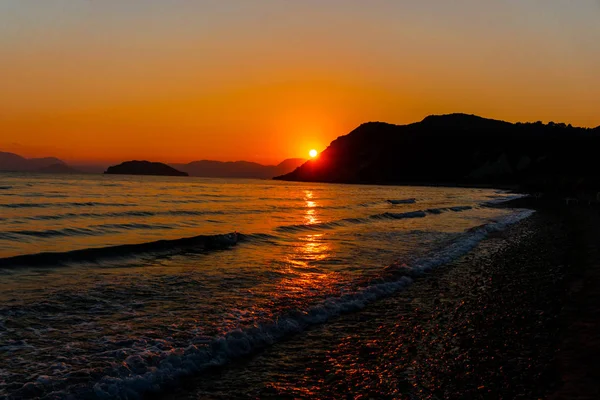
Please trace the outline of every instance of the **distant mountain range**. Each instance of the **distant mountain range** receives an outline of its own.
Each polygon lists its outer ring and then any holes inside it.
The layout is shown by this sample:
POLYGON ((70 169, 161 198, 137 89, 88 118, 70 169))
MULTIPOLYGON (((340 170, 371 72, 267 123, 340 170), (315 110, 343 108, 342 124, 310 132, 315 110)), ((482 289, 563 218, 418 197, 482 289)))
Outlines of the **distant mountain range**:
POLYGON ((13 153, 5 152, 0 152, 0 171, 23 172, 28 171, 32 172, 51 173, 80 173, 82 172, 67 165, 64 161, 54 157, 34 158, 28 159, 13 153))
POLYGON ((246 178, 269 179, 292 171, 307 160, 297 158, 287 159, 277 165, 264 165, 247 161, 225 162, 206 160, 196 161, 185 164, 168 164, 181 171, 187 172, 190 176, 205 177, 234 178, 246 178))
POLYGON ((401 126, 378 122, 365 123, 348 134, 337 138, 317 158, 307 162, 292 172, 275 178, 282 180, 347 183, 392 184, 424 184, 498 186, 515 187, 526 190, 555 191, 600 190, 600 128, 577 128, 561 123, 511 123, 463 114, 453 114, 438 116, 429 116, 420 122, 401 126))
MULTIPOLYGON (((173 168, 186 173, 192 176, 205 177, 234 178, 248 178, 267 179, 290 172, 306 161, 302 159, 295 158, 285 160, 277 165, 264 165, 247 161, 225 162, 204 160, 191 162, 186 164, 168 164, 173 168)), ((55 157, 36 158, 28 159, 16 154, 7 152, 0 152, 0 171, 21 172, 56 173, 102 173, 106 170, 106 166, 98 165, 69 165, 65 162, 55 157)))

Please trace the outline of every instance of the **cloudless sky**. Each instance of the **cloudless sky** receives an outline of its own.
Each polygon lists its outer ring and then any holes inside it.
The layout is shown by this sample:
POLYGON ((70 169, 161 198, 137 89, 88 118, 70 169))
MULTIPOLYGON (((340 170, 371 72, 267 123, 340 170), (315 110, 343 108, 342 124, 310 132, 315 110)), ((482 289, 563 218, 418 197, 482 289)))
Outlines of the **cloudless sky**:
POLYGON ((307 157, 310 148, 324 149, 330 141, 365 122, 375 120, 401 124, 418 121, 430 114, 463 112, 512 121, 553 121, 593 127, 600 124, 600 0, 301 0, 0 0, 0 149, 28 156, 54 155, 72 161, 120 161, 131 158, 180 163, 198 159, 249 160, 272 164, 289 157, 307 157))

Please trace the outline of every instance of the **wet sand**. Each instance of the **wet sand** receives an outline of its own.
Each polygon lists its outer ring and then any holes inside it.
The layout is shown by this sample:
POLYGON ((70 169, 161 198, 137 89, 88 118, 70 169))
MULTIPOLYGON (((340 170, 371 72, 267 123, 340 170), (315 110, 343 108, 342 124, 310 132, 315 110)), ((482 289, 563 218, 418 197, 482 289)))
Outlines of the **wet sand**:
POLYGON ((460 398, 587 399, 598 398, 600 338, 600 266, 597 245, 600 235, 600 217, 596 210, 582 208, 543 207, 531 218, 485 240, 473 252, 446 266, 438 269, 397 295, 372 304, 360 312, 344 316, 291 338, 251 357, 187 382, 167 398, 323 398, 350 398, 427 399, 460 398))

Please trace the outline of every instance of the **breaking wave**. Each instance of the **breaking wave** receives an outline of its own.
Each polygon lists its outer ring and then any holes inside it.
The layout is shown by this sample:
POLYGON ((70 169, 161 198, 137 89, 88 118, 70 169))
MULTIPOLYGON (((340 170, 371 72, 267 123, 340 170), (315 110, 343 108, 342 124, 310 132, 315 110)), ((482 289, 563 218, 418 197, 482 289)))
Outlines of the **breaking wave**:
POLYGON ((375 220, 394 220, 416 218, 422 218, 427 217, 428 214, 440 214, 448 211, 459 212, 473 209, 469 206, 457 206, 459 207, 438 208, 400 213, 393 213, 389 212, 377 214, 362 218, 349 218, 333 221, 319 223, 309 224, 287 225, 276 228, 277 231, 290 233, 308 231, 334 229, 338 227, 353 224, 362 224, 371 222, 375 220))
POLYGON ((227 248, 235 245, 242 237, 247 239, 253 235, 242 236, 235 232, 221 235, 204 235, 168 240, 161 240, 143 243, 121 245, 98 248, 89 248, 64 252, 47 252, 9 257, 0 259, 0 268, 33 267, 66 265, 80 262, 95 263, 103 260, 117 258, 129 258, 141 255, 172 255, 188 251, 202 251, 227 248))

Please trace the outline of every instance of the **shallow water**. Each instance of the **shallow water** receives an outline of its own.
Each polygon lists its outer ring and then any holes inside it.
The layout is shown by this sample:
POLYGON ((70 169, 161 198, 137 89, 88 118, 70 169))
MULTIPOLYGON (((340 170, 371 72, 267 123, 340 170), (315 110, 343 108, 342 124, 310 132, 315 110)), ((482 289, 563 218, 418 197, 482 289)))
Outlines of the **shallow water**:
POLYGON ((209 365, 225 365, 234 358, 249 354, 315 324, 322 324, 342 313, 352 312, 408 286, 420 273, 454 259, 473 248, 488 233, 527 216, 527 212, 485 207, 484 203, 510 197, 500 191, 475 189, 307 184, 251 180, 109 176, 67 176, 0 174, 0 358, 9 362, 0 363, 0 396, 130 398, 166 389, 180 378, 200 374, 209 365))

